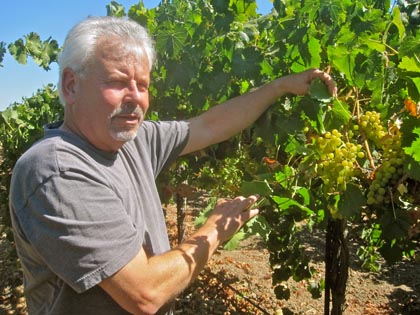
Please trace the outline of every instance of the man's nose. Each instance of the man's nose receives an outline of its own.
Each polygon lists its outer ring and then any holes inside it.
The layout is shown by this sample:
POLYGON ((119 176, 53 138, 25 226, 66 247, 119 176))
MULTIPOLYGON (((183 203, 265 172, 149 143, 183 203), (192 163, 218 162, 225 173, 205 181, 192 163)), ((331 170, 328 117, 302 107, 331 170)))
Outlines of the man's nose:
POLYGON ((128 91, 127 96, 132 98, 134 100, 139 99, 141 95, 140 91, 137 85, 136 81, 132 80, 131 80, 129 85, 128 87, 128 91))
POLYGON ((124 98, 124 102, 136 104, 137 106, 141 107, 143 111, 148 108, 148 89, 145 87, 139 86, 135 80, 131 80, 129 85, 127 88, 127 93, 126 93, 124 98))

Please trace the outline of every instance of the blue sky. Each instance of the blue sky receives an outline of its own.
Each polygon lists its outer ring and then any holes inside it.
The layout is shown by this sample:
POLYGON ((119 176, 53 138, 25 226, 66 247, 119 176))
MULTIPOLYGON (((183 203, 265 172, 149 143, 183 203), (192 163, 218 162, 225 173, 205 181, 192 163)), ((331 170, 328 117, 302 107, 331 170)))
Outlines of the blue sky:
MULTIPOLYGON (((58 41, 60 46, 63 44, 67 31, 76 23, 89 15, 106 15, 106 6, 112 0, 67 0, 63 1, 51 0, 7 0, 2 6, 0 13, 0 40, 8 44, 31 32, 37 32, 43 41, 50 37, 58 41)), ((56 84, 58 76, 58 68, 55 63, 51 65, 51 71, 46 71, 36 65, 32 60, 28 59, 28 65, 20 65, 7 53, 0 71, 0 112, 16 101, 21 101, 23 97, 29 97, 40 88, 49 83, 56 84)), ((257 0, 260 12, 265 14, 271 11, 272 5, 271 0, 257 0)), ((116 0, 127 9, 133 4, 139 3, 137 0, 116 0)), ((161 1, 157 0, 144 0, 145 7, 154 7, 161 1)))

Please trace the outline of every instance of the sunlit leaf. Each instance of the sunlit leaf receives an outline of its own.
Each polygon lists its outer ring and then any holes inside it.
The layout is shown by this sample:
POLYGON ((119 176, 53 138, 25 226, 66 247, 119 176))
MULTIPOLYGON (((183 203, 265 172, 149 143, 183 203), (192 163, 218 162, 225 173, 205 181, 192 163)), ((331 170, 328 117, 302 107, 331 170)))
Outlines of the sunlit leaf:
POLYGON ((22 39, 19 39, 13 43, 9 44, 8 47, 10 53, 15 59, 18 63, 23 64, 27 64, 27 55, 26 48, 22 39))
POLYGON ((404 56, 398 66, 399 68, 407 71, 420 72, 420 61, 418 61, 414 58, 411 58, 407 56, 404 56))
POLYGON ((182 51, 182 49, 186 41, 188 34, 182 26, 178 24, 170 24, 169 22, 165 22, 161 29, 158 33, 157 40, 157 49, 169 55, 172 58, 177 58, 182 51))
MULTIPOLYGON (((400 10, 398 6, 395 6, 392 12, 392 17, 393 17, 392 21, 395 26, 396 26, 398 30, 399 38, 401 39, 404 37, 405 33, 405 27, 402 20, 400 10)), ((403 42, 404 42, 408 39, 406 38, 405 37, 403 42)), ((404 44, 405 43, 401 44, 404 45, 404 44)))
POLYGON ((236 233, 235 233, 233 237, 226 242, 223 246, 224 249, 227 250, 233 250, 237 249, 240 244, 240 242, 246 238, 246 233, 241 230, 236 233))
POLYGON ((26 48, 31 55, 38 56, 41 54, 42 49, 42 45, 41 40, 38 34, 33 32, 29 33, 31 34, 25 36, 26 42, 26 48))
MULTIPOLYGON (((413 134, 416 134, 417 136, 413 142, 412 141, 411 146, 407 147, 404 148, 405 153, 412 156, 415 161, 420 163, 420 127, 418 127, 413 129, 413 134)), ((419 120, 419 124, 420 126, 420 122, 419 120)))
POLYGON ((116 1, 111 1, 110 3, 106 5, 107 12, 107 16, 123 17, 126 15, 125 11, 124 6, 120 4, 116 1))
POLYGON ((308 49, 311 57, 310 62, 307 66, 311 68, 316 68, 320 67, 321 61, 322 48, 320 42, 315 38, 311 37, 308 42, 308 49))

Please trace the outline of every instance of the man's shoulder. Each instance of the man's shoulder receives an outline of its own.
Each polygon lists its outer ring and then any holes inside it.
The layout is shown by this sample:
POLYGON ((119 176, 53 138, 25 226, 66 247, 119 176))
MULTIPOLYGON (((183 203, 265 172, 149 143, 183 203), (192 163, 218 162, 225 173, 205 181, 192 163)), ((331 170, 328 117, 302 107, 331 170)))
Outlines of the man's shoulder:
POLYGON ((74 137, 61 133, 47 135, 33 144, 18 160, 15 166, 16 171, 20 170, 24 173, 34 173, 33 175, 42 173, 47 174, 53 172, 60 172, 72 165, 76 165, 80 163, 86 164, 89 156, 89 146, 84 142, 74 137))
POLYGON ((42 138, 30 146, 22 155, 17 161, 16 166, 26 165, 30 165, 34 167, 40 163, 44 164, 53 162, 52 156, 54 155, 56 139, 52 138, 42 138))

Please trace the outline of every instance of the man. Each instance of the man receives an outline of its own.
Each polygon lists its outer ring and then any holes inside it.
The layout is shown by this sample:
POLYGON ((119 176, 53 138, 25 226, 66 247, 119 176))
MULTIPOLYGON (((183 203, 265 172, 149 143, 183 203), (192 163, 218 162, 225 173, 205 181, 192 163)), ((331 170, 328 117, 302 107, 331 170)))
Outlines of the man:
POLYGON ((189 121, 171 122, 157 122, 143 121, 149 106, 148 90, 154 58, 152 43, 146 31, 136 23, 125 19, 104 17, 85 19, 69 32, 59 59, 60 68, 59 93, 65 108, 64 121, 46 127, 44 138, 27 151, 16 164, 11 183, 10 207, 18 253, 23 267, 25 290, 29 314, 101 314, 172 314, 171 301, 194 280, 219 245, 230 238, 249 219, 257 215, 259 209, 250 209, 258 196, 238 197, 230 201, 220 201, 204 225, 175 249, 170 249, 160 202, 154 180, 161 170, 178 156, 190 153, 226 139, 253 123, 276 99, 286 93, 305 94, 312 79, 319 77, 327 84, 331 93, 335 93, 335 85, 330 76, 318 70, 312 70, 278 79, 250 93, 230 100, 189 121))

